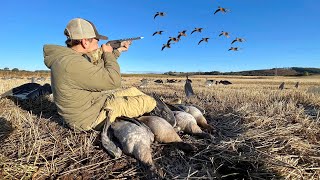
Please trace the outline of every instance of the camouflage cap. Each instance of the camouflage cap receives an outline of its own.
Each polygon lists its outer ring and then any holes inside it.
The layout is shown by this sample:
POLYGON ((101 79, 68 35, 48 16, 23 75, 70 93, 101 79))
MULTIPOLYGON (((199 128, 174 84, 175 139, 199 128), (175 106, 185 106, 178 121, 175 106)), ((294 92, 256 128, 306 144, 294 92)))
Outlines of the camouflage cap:
POLYGON ((73 19, 68 23, 66 29, 65 27, 64 33, 68 38, 73 39, 77 39, 77 40, 89 38, 95 38, 103 40, 107 40, 109 38, 98 33, 96 28, 93 23, 87 20, 80 18, 76 18, 74 19, 73 19))

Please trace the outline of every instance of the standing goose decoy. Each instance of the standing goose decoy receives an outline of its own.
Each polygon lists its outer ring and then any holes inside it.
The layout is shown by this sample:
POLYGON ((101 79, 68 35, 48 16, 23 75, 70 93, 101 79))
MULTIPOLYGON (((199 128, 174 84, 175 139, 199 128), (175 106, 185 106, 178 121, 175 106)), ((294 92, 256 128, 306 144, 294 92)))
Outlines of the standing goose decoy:
POLYGON ((195 118, 190 114, 186 112, 182 111, 173 111, 174 114, 177 121, 177 127, 182 131, 186 133, 198 136, 202 138, 211 139, 212 139, 212 136, 210 134, 203 132, 199 126, 198 127, 197 122, 195 118))
POLYGON ((239 48, 237 47, 232 47, 227 51, 232 51, 230 50, 235 51, 239 51, 239 48))
POLYGON ((186 96, 188 98, 194 95, 195 95, 193 90, 192 87, 191 83, 192 81, 188 78, 188 74, 187 77, 184 87, 186 96))
POLYGON ((279 87, 280 90, 283 90, 284 88, 285 82, 282 82, 279 87))
POLYGON ((222 31, 219 35, 219 37, 223 35, 224 36, 228 38, 230 37, 229 34, 229 32, 222 31))
POLYGON ((116 121, 112 123, 111 128, 113 132, 113 135, 124 153, 134 157, 141 162, 143 166, 150 174, 150 176, 162 176, 156 167, 152 158, 152 153, 151 144, 154 140, 154 135, 151 131, 149 127, 148 127, 143 123, 135 119, 131 118, 123 117, 119 117, 116 121))
POLYGON ((43 85, 43 86, 37 83, 27 83, 14 88, 13 88, 6 92, 0 95, 0 98, 7 97, 12 97, 16 98, 20 100, 33 99, 35 99, 39 97, 47 95, 52 94, 52 92, 51 85, 47 83, 43 85))
POLYGON ((141 88, 146 87, 148 84, 148 80, 146 79, 142 79, 141 82, 142 83, 138 86, 141 88))
POLYGON ((179 33, 177 37, 178 40, 179 38, 180 40, 181 36, 185 36, 186 37, 187 36, 186 31, 187 30, 184 30, 180 32, 179 33))
POLYGON ((163 12, 158 12, 154 15, 154 19, 158 16, 165 16, 165 13, 163 12))
POLYGON ((207 86, 212 86, 213 85, 215 80, 210 80, 206 79, 205 84, 207 86))
POLYGON ((207 42, 209 41, 207 40, 211 38, 203 38, 198 42, 198 46, 202 41, 207 42))
POLYGON ((228 85, 233 84, 229 81, 225 80, 221 80, 220 79, 219 84, 228 85))
POLYGON ((218 8, 214 13, 214 15, 219 12, 226 13, 230 11, 230 10, 219 6, 218 8))
POLYGON ((163 44, 163 46, 161 50, 162 52, 164 49, 165 48, 171 48, 170 44, 171 45, 170 43, 166 43, 168 44, 163 44))
POLYGON ((295 84, 295 88, 298 88, 299 86, 299 82, 298 82, 295 84))
POLYGON ((154 32, 152 36, 157 35, 155 34, 163 35, 161 34, 165 31, 160 30, 162 31, 158 31, 154 32))
POLYGON ((232 44, 236 42, 242 42, 247 41, 245 39, 241 38, 237 38, 230 43, 232 44))
POLYGON ((190 33, 193 34, 195 32, 202 32, 203 28, 196 28, 190 33))
POLYGON ((176 132, 174 128, 164 119, 160 117, 156 116, 142 116, 137 119, 147 125, 151 130, 154 135, 156 141, 161 143, 165 143, 176 146, 177 148, 182 150, 186 152, 190 152, 196 150, 194 149, 196 148, 189 144, 182 141, 182 140, 176 132))
POLYGON ((169 37, 169 41, 168 39, 167 44, 170 44, 171 41, 178 42, 180 40, 177 38, 173 37, 169 37))

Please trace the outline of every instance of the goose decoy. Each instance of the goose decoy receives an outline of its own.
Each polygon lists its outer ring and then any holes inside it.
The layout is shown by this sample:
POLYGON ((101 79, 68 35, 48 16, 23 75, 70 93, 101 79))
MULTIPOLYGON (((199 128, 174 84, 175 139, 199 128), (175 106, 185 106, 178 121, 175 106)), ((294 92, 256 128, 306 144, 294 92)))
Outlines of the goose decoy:
POLYGON ((132 156, 141 162, 143 166, 148 172, 151 176, 155 176, 160 177, 162 176, 158 169, 156 167, 152 158, 152 153, 151 144, 154 140, 154 135, 148 126, 138 120, 133 118, 121 117, 116 119, 116 121, 112 123, 111 127, 115 141, 118 143, 122 150, 126 155, 132 156))
POLYGON ((152 36, 157 35, 155 34, 163 35, 161 34, 165 31, 160 30, 162 31, 158 31, 154 32, 152 36))
POLYGON ((280 90, 283 90, 284 88, 285 82, 282 82, 279 87, 280 90))
POLYGON ((246 40, 242 38, 237 38, 230 43, 232 44, 236 42, 244 42, 246 40))
POLYGON ((168 39, 167 44, 170 44, 171 41, 178 42, 180 40, 177 38, 173 37, 169 37, 169 41, 168 39))
POLYGON ((229 34, 229 32, 222 31, 219 35, 219 37, 223 35, 224 36, 228 38, 230 37, 229 34))
POLYGON ((158 16, 165 16, 165 13, 163 12, 158 12, 154 15, 154 19, 158 16))
POLYGON ((226 13, 230 11, 230 10, 219 6, 218 8, 214 13, 214 15, 219 12, 226 13))
POLYGON ((164 119, 160 117, 156 116, 142 116, 137 119, 147 125, 151 130, 154 135, 155 141, 162 143, 165 143, 176 146, 177 148, 182 150, 186 152, 190 152, 195 150, 195 147, 187 143, 183 142, 173 127, 164 119))
POLYGON ((207 40, 211 38, 203 38, 198 42, 198 46, 202 41, 207 42, 209 41, 207 40))
POLYGON ((202 32, 203 28, 196 28, 190 33, 193 34, 195 32, 202 32))
POLYGON ((208 86, 212 86, 213 85, 215 80, 207 80, 206 78, 205 85, 208 86))
POLYGON ((157 83, 163 83, 163 80, 159 79, 158 79, 153 82, 157 83))
POLYGON ((186 37, 187 36, 186 31, 188 30, 184 30, 180 32, 179 33, 177 37, 179 40, 181 36, 185 36, 186 37))
POLYGON ((165 48, 171 48, 170 44, 171 45, 170 43, 166 43, 168 44, 163 44, 163 46, 161 50, 162 52, 164 49, 165 48))
POLYGON ((295 88, 298 88, 299 86, 299 82, 298 82, 295 84, 295 88))
POLYGON ((184 86, 185 90, 186 97, 188 98, 194 95, 194 91, 193 91, 191 83, 193 82, 188 78, 188 74, 187 77, 187 78, 184 86))
POLYGON ((146 79, 142 79, 141 82, 142 83, 138 86, 141 88, 146 87, 148 84, 148 80, 146 79))
POLYGON ((227 51, 232 51, 230 50, 235 51, 239 51, 239 48, 237 47, 232 47, 227 51))
POLYGON ((225 80, 221 80, 220 79, 219 84, 228 85, 233 84, 229 81, 225 80))
POLYGON ((6 92, 0 95, 0 98, 5 97, 12 97, 16 98, 20 100, 33 99, 35 99, 39 97, 47 95, 52 94, 52 92, 51 85, 47 83, 43 85, 43 86, 37 83, 27 83, 14 88, 13 88, 6 92))

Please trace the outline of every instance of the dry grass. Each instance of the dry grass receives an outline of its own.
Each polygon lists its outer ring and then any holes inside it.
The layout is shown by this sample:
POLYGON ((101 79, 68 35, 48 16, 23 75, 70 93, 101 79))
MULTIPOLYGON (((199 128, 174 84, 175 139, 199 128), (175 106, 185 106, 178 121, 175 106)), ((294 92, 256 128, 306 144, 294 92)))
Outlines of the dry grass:
MULTIPOLYGON (((212 76, 207 78, 219 80, 226 79, 234 83, 229 86, 220 85, 209 87, 204 86, 205 76, 192 76, 193 85, 196 96, 190 99, 184 99, 183 82, 174 84, 151 84, 141 90, 149 94, 155 92, 169 101, 175 98, 175 93, 186 102, 190 102, 204 107, 207 112, 206 117, 210 124, 216 127, 215 139, 213 143, 193 137, 189 135, 181 134, 184 140, 193 144, 198 148, 197 152, 188 154, 167 145, 154 143, 153 147, 154 159, 157 165, 162 168, 167 179, 320 179, 320 93, 307 93, 308 88, 312 86, 320 86, 320 78, 243 77, 236 77, 212 76), (278 90, 280 82, 286 82, 286 89, 282 91, 278 90), (293 88, 296 81, 300 81, 300 86, 297 90, 293 88)), ((118 159, 111 159, 102 149, 98 132, 76 132, 65 127, 50 97, 46 97, 35 101, 18 102, 14 100, 6 99, 0 100, 0 162, 0 179, 107 179, 140 179, 144 177, 144 173, 136 159, 124 155, 118 159)), ((0 93, 26 82, 27 80, 1 81, 0 93)), ((123 86, 139 86, 141 77, 124 77, 123 86)), ((148 77, 152 80, 156 77, 148 77)))

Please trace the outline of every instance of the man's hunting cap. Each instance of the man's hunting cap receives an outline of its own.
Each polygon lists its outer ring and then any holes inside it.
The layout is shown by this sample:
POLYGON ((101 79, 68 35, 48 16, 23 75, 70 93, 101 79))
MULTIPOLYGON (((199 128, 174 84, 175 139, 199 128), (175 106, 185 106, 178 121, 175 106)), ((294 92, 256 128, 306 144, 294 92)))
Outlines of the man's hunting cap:
POLYGON ((68 23, 66 29, 65 27, 64 34, 70 39, 75 39, 77 40, 91 38, 95 38, 103 40, 107 40, 109 38, 98 33, 96 28, 93 23, 87 20, 80 18, 76 18, 74 19, 73 19, 68 23))

